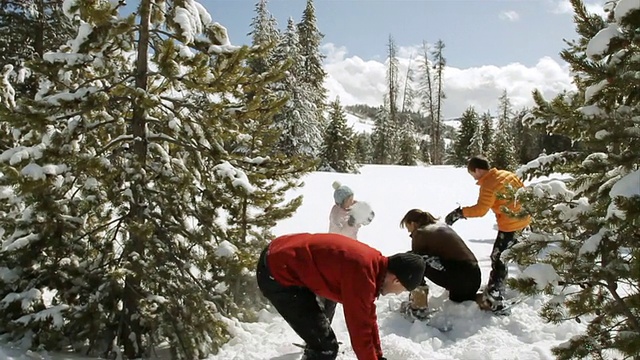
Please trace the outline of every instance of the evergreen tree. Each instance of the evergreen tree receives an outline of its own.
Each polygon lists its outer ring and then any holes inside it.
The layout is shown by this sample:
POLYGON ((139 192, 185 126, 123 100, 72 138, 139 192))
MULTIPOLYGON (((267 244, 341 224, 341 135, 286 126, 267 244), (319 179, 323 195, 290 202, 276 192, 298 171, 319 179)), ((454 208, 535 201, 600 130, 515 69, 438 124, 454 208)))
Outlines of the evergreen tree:
POLYGON ((322 143, 323 124, 315 120, 317 107, 313 100, 313 90, 308 83, 300 80, 304 77, 304 57, 301 51, 298 35, 293 19, 289 18, 287 28, 274 52, 274 60, 278 63, 286 63, 288 67, 287 76, 278 83, 277 89, 280 94, 288 98, 288 102, 276 118, 276 126, 281 132, 281 138, 279 147, 286 155, 301 155, 311 158, 317 157, 322 143))
POLYGON ((540 129, 568 137, 582 146, 540 157, 522 168, 522 175, 528 178, 558 173, 569 175, 569 179, 538 183, 518 195, 524 202, 526 211, 534 215, 529 239, 514 247, 509 256, 527 267, 522 278, 512 284, 522 291, 530 293, 541 292, 557 295, 543 306, 541 313, 544 318, 555 323, 576 319, 587 323, 586 332, 552 349, 558 359, 609 358, 633 359, 640 353, 640 249, 637 245, 640 237, 640 127, 637 120, 640 115, 640 81, 635 75, 640 64, 637 30, 640 26, 640 4, 632 1, 619 1, 609 4, 609 15, 606 21, 597 15, 589 14, 581 0, 572 0, 579 39, 570 43, 560 56, 571 65, 578 93, 563 94, 547 102, 538 91, 534 92, 535 108, 527 123, 540 129))
POLYGON ((13 65, 16 72, 29 61, 41 58, 45 52, 56 49, 65 42, 72 33, 73 29, 69 20, 63 13, 63 0, 24 0, 18 1, 0 0, 0 69, 9 64, 13 65))
POLYGON ((513 119, 512 127, 511 131, 513 135, 517 161, 520 164, 525 164, 534 159, 542 152, 542 141, 544 137, 543 133, 524 124, 523 119, 530 111, 530 109, 523 108, 516 113, 513 119))
POLYGON ((349 173, 357 170, 357 165, 355 162, 355 139, 352 129, 348 127, 345 114, 338 98, 331 103, 331 107, 328 126, 325 132, 325 138, 321 158, 323 168, 342 173, 349 173))
MULTIPOLYGON (((37 81, 34 77, 30 76, 31 72, 28 67, 32 60, 41 59, 43 54, 60 46, 71 34, 72 28, 68 19, 64 16, 62 6, 63 0, 24 0, 20 1, 0 0, 0 71, 2 71, 2 88, 6 89, 7 93, 11 92, 11 97, 34 96, 37 81)), ((0 151, 5 150, 15 145, 11 126, 0 118, 0 151)))
POLYGON ((386 106, 381 106, 375 119, 375 126, 371 135, 372 151, 372 163, 377 164, 391 164, 395 154, 393 144, 394 136, 396 129, 395 125, 390 120, 388 111, 386 106))
POLYGON ((255 10, 256 16, 253 18, 250 26, 252 30, 247 34, 251 36, 253 46, 265 47, 266 52, 260 58, 250 58, 249 62, 255 71, 260 74, 267 71, 272 64, 273 48, 277 45, 280 35, 277 26, 277 21, 267 9, 268 0, 258 0, 255 6, 255 10))
MULTIPOLYGON (((460 121, 461 123, 452 146, 452 156, 450 160, 451 164, 462 166, 466 166, 468 159, 472 156, 480 154, 482 152, 474 152, 478 150, 477 143, 479 138, 481 142, 481 133, 479 124, 478 115, 473 107, 469 107, 464 112, 460 121), (475 149, 471 149, 471 143, 474 136, 476 139, 475 149)), ((482 150, 480 145, 480 150, 482 150)))
POLYGON ((430 153, 431 145, 428 139, 427 138, 423 138, 420 142, 419 149, 419 158, 424 164, 428 165, 432 164, 431 162, 430 153))
POLYGON ((483 154, 483 141, 481 129, 480 130, 481 125, 482 124, 478 123, 478 127, 476 131, 471 138, 468 150, 470 157, 475 156, 481 154, 483 154))
POLYGON ((416 165, 418 157, 418 149, 415 137, 416 133, 412 123, 410 121, 406 121, 401 125, 398 138, 399 140, 398 153, 399 151, 397 163, 399 165, 412 166, 416 165))
POLYGON ((493 166, 499 169, 514 171, 517 166, 516 150, 515 150, 513 138, 511 134, 511 123, 512 109, 510 101, 505 89, 499 100, 499 111, 498 124, 490 150, 490 161, 493 166))
POLYGON ((372 152, 371 147, 372 149, 371 140, 371 136, 367 133, 361 132, 363 133, 355 133, 355 159, 357 163, 362 164, 368 164, 372 163, 371 152, 372 152))
MULTIPOLYGON (((251 132, 251 120, 276 111, 282 101, 268 92, 269 84, 283 75, 280 68, 258 77, 245 60, 265 54, 230 45, 225 29, 213 20, 200 4, 190 1, 173 2, 165 8, 143 0, 133 15, 118 17, 118 4, 107 2, 70 2, 67 15, 78 23, 78 35, 58 52, 45 53, 41 62, 35 63, 32 71, 43 80, 34 99, 18 98, 15 107, 0 106, 0 116, 12 125, 20 145, 0 153, 0 188, 9 201, 2 201, 0 266, 11 276, 0 276, 0 332, 11 340, 50 350, 72 347, 107 357, 120 355, 128 359, 150 356, 149 351, 162 342, 169 345, 174 359, 204 358, 229 337, 220 315, 229 315, 237 290, 225 288, 255 265, 257 246, 264 227, 290 215, 301 200, 281 204, 283 191, 296 186, 295 178, 302 170, 286 157, 261 153, 265 150, 229 152, 232 142, 239 139, 269 146, 275 141, 259 132, 251 132), (252 222, 237 226, 238 202, 250 198, 252 222), (251 184, 240 164, 246 164, 259 182, 251 184), (282 182, 274 189, 256 189, 275 180, 282 182), (249 101, 243 95, 249 91, 255 94, 249 101), (259 180, 261 170, 270 178, 259 180)), ((269 122, 262 129, 273 129, 269 122)))
POLYGON ((480 121, 481 125, 482 139, 483 149, 483 153, 488 153, 492 145, 493 141, 493 135, 494 131, 493 124, 493 119, 490 112, 485 112, 481 117, 480 121))
MULTIPOLYGON (((324 117, 325 102, 327 101, 327 91, 323 84, 327 75, 323 67, 323 61, 325 57, 320 50, 320 45, 324 35, 319 31, 313 0, 307 0, 305 9, 303 13, 301 21, 297 26, 300 45, 300 53, 302 57, 302 63, 299 64, 301 69, 299 81, 308 85, 310 89, 310 100, 314 105, 316 109, 314 120, 319 128, 324 128, 326 121, 324 117)), ((311 118, 306 121, 311 121, 311 118)))

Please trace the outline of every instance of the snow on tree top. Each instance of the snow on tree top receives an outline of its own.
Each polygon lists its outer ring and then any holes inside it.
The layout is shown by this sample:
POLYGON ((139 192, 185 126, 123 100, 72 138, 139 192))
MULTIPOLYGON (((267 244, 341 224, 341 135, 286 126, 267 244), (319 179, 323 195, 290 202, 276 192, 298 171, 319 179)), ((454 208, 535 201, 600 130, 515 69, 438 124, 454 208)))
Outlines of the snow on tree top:
POLYGON ((589 106, 584 106, 579 108, 578 110, 587 117, 591 118, 598 117, 606 116, 607 115, 606 111, 602 109, 596 105, 587 105, 589 106))
POLYGON ((522 273, 521 276, 523 278, 530 278, 534 280, 538 289, 542 290, 548 286, 549 284, 556 285, 560 278, 551 264, 540 263, 529 265, 522 273))
POLYGON ((63 13, 71 20, 73 19, 75 15, 79 13, 76 2, 78 1, 74 0, 64 0, 62 6, 63 13), (74 11, 71 10, 74 9, 74 11))
POLYGON ((605 54, 607 51, 611 40, 622 35, 622 32, 617 24, 609 24, 607 27, 599 31, 589 42, 587 46, 586 53, 588 57, 597 60, 597 58, 605 54))
POLYGON ((5 162, 8 160, 10 165, 16 165, 22 161, 30 158, 35 159, 40 159, 43 155, 43 151, 45 146, 42 144, 32 147, 27 147, 21 146, 14 148, 9 149, 5 151, 0 154, 0 162, 5 162))
POLYGON ((619 196, 629 198, 636 196, 640 196, 640 169, 625 176, 616 182, 611 189, 609 193, 610 197, 614 198, 619 196))
POLYGON ((627 16, 633 11, 640 10, 640 0, 619 0, 614 9, 614 17, 619 24, 623 18, 627 16))
POLYGON ((212 24, 212 17, 202 5, 196 1, 184 1, 184 7, 178 6, 176 7, 174 20, 182 30, 182 34, 186 39, 187 44, 192 43, 198 35, 204 32, 205 28, 212 24))
POLYGON ((605 79, 595 84, 588 87, 587 88, 585 92, 585 102, 589 103, 592 97, 601 91, 608 83, 609 82, 605 79))
POLYGON ((226 240, 222 241, 215 251, 215 255, 219 257, 227 257, 229 258, 234 257, 238 250, 238 248, 233 244, 226 240))
POLYGON ((42 180, 46 179, 46 175, 58 175, 63 173, 67 170, 67 166, 63 164, 59 165, 50 164, 43 166, 34 163, 30 163, 21 170, 21 174, 26 177, 30 177, 34 180, 42 180))
POLYGON ((233 186, 238 187, 242 187, 248 192, 252 192, 256 190, 250 183, 246 174, 242 171, 237 169, 227 161, 224 161, 220 164, 216 165, 213 169, 217 175, 226 177, 230 179, 233 186))
POLYGON ((605 228, 601 228, 598 233, 594 234, 585 241, 579 250, 579 255, 583 255, 589 253, 594 253, 597 249, 603 237, 607 231, 605 228))
POLYGON ((567 189, 566 185, 564 181, 556 180, 552 180, 547 182, 535 184, 533 188, 533 194, 539 197, 545 197, 548 195, 554 196, 558 196, 562 195, 566 200, 571 200, 575 194, 571 190, 567 189))

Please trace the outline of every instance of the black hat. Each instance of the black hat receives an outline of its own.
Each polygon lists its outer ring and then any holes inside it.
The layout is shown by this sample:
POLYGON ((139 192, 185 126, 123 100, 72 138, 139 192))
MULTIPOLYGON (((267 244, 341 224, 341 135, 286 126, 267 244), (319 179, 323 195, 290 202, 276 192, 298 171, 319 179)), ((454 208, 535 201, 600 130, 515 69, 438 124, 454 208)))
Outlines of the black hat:
POLYGON ((399 253, 388 257, 388 271, 396 276, 402 285, 409 291, 413 290, 420 285, 424 278, 424 274, 426 266, 424 259, 419 255, 411 253, 399 253))

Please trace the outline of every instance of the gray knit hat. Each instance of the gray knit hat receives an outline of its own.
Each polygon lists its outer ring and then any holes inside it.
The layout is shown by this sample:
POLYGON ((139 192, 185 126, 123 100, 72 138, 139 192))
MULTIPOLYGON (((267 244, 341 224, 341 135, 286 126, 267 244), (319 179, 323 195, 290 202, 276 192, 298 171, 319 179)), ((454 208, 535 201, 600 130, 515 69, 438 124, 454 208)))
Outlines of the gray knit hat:
POLYGON ((334 199, 336 204, 341 206, 347 198, 354 195, 353 191, 348 187, 344 185, 341 185, 341 183, 337 181, 334 181, 332 185, 334 189, 334 195, 333 193, 334 199))
POLYGON ((413 290, 421 284, 424 278, 424 274, 426 266, 424 259, 419 255, 411 253, 399 253, 388 257, 388 271, 396 276, 402 285, 409 291, 413 290))

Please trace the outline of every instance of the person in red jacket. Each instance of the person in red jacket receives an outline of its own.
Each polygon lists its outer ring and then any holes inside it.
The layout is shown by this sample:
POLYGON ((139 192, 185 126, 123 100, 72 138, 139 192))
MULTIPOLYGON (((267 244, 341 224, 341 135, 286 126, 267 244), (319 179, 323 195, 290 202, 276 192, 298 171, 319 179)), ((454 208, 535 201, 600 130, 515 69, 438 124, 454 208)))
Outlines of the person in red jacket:
POLYGON ((338 354, 338 342, 330 324, 332 313, 327 316, 316 300, 316 295, 343 304, 344 314, 352 346, 358 360, 384 360, 379 337, 375 301, 378 296, 392 293, 397 294, 415 289, 423 280, 426 264, 421 256, 409 253, 401 253, 386 257, 374 248, 341 234, 319 234, 302 233, 281 236, 273 240, 260 256, 257 266, 256 276, 260 290, 292 328, 306 343, 303 360, 335 360, 338 354))

